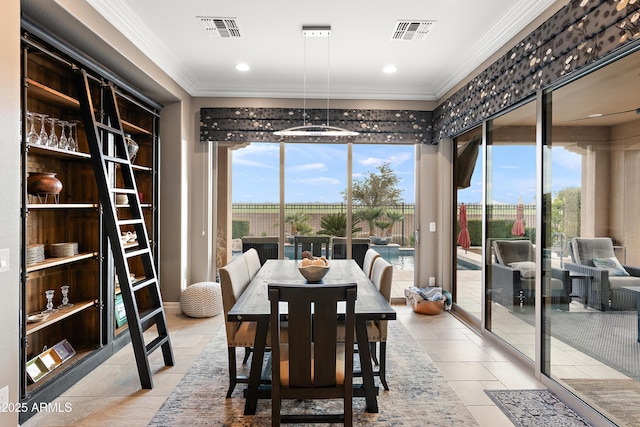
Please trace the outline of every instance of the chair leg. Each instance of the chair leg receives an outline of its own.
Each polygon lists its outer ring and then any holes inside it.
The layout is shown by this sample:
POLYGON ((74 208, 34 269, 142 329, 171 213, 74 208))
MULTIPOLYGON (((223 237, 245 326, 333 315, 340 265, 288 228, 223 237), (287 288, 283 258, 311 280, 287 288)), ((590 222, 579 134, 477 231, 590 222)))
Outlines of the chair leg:
POLYGON ((228 347, 228 353, 229 375, 229 386, 226 397, 230 398, 234 390, 236 383, 236 378, 237 374, 236 369, 236 354, 235 347, 228 347))
POLYGON ((245 354, 243 360, 243 365, 246 364, 252 352, 252 348, 250 347, 245 347, 245 354))
POLYGON ((386 379, 386 342, 382 341, 380 344, 380 356, 379 373, 379 377, 382 384, 385 390, 388 391, 389 389, 386 379))
POLYGON ((370 342, 369 344, 371 357, 375 365, 379 365, 379 362, 377 357, 376 344, 378 343, 374 342, 370 342))

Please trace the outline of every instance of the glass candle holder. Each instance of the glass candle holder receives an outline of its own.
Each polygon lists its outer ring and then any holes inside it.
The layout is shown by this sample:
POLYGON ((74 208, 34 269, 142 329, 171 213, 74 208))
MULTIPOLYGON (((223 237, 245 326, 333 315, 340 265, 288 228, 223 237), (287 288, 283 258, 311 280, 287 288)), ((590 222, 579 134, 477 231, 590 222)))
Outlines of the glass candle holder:
POLYGON ((45 296, 47 300, 46 308, 42 312, 42 314, 50 314, 54 313, 58 311, 58 309, 54 308, 53 305, 54 290, 46 290, 45 292, 45 296))
POLYGON ((59 309, 68 308, 73 306, 73 304, 69 302, 68 296, 69 290, 69 286, 67 285, 62 285, 61 288, 62 298, 62 304, 58 306, 59 309))

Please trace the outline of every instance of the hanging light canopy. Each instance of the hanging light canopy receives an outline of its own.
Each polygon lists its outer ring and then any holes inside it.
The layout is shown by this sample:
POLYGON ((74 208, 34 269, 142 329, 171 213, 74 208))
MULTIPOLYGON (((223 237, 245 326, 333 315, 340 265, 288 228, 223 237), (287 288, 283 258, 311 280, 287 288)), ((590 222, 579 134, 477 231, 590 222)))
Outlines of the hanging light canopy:
POLYGON ((324 37, 329 38, 331 34, 331 26, 303 26, 302 33, 305 38, 304 49, 304 84, 303 125, 274 132, 274 135, 281 136, 307 136, 311 137, 326 136, 355 136, 360 133, 342 128, 329 125, 329 42, 327 42, 327 110, 326 125, 316 125, 306 124, 306 38, 311 37, 324 37))

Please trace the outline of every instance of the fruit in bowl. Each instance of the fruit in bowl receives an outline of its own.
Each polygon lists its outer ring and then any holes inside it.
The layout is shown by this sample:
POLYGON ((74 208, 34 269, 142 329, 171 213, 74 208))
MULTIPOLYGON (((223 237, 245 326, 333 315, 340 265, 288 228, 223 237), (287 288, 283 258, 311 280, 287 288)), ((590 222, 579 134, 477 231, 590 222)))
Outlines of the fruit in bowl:
POLYGON ((313 257, 307 250, 303 254, 303 258, 298 268, 300 272, 307 281, 308 282, 320 282, 328 272, 330 267, 326 258, 324 257, 313 257))

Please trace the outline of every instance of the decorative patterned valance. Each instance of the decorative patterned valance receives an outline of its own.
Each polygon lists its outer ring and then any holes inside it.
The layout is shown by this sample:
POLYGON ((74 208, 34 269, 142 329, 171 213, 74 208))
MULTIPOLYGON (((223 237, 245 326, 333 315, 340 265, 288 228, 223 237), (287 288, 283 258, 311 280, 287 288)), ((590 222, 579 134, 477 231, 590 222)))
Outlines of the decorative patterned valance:
POLYGON ((474 127, 500 111, 534 94, 538 90, 591 63, 640 38, 640 1, 622 0, 573 0, 504 55, 434 110, 434 141, 457 135, 474 127))
POLYGON ((213 141, 239 143, 266 141, 276 142, 280 141, 334 143, 354 142, 359 143, 412 144, 422 143, 432 144, 432 112, 411 110, 329 109, 329 125, 360 132, 359 136, 347 137, 284 137, 273 135, 273 132, 296 126, 303 126, 303 114, 306 110, 307 117, 306 124, 327 124, 327 109, 277 108, 243 108, 203 108, 200 112, 201 119, 200 132, 202 142, 209 142, 213 141))

